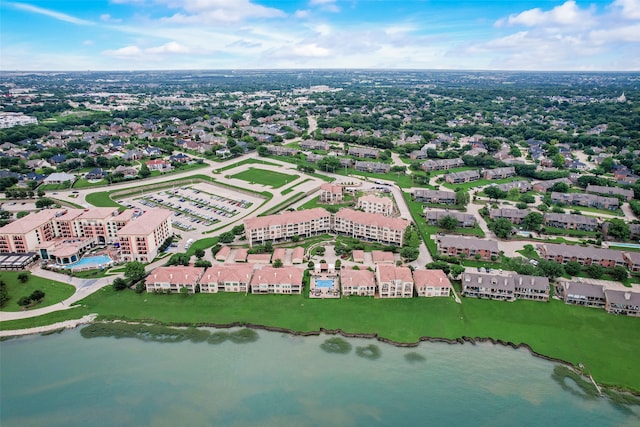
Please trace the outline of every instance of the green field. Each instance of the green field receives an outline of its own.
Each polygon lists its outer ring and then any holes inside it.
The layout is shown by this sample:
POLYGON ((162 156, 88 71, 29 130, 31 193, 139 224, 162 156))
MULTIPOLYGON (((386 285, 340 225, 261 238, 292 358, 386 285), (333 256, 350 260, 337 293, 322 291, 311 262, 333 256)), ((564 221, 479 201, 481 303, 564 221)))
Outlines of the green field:
POLYGON ((231 176, 231 178, 234 178, 254 183, 271 186, 273 188, 278 188, 290 183, 299 178, 299 175, 291 175, 258 168, 249 168, 249 169, 231 176))
POLYGON ((45 296, 41 303, 33 307, 40 308, 55 304, 71 296, 76 291, 73 286, 63 283, 54 281, 31 275, 26 283, 21 283, 18 279, 18 275, 22 272, 4 271, 0 273, 0 280, 4 281, 7 287, 10 299, 1 310, 9 312, 19 311, 23 308, 16 303, 21 297, 30 295, 34 290, 40 290, 44 292, 45 296))
POLYGON ((111 199, 110 195, 111 191, 104 191, 100 192, 95 192, 88 194, 85 199, 87 203, 97 207, 113 207, 124 208, 124 207, 111 199))
POLYGON ((380 299, 352 297, 335 300, 306 299, 302 296, 288 295, 199 294, 186 296, 174 295, 136 294, 131 291, 116 292, 108 287, 82 300, 84 307, 64 313, 55 313, 40 319, 2 322, 2 328, 19 328, 97 313, 104 319, 150 320, 168 323, 190 323, 194 324, 244 322, 288 328, 298 331, 310 331, 322 328, 341 329, 348 332, 377 333, 381 336, 403 342, 415 342, 422 336, 456 338, 464 336, 475 337, 490 337, 516 343, 527 343, 537 352, 577 364, 582 363, 598 382, 640 391, 640 372, 635 365, 637 350, 640 346, 639 319, 608 314, 603 310, 569 306, 554 300, 549 303, 526 301, 504 302, 470 299, 463 299, 463 304, 457 304, 451 299, 380 299))

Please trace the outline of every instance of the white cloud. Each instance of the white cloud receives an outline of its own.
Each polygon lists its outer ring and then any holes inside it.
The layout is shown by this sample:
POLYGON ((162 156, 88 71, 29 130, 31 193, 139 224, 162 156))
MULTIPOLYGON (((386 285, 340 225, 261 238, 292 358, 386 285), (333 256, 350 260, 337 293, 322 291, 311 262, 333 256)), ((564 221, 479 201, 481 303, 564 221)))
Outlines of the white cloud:
POLYGON ((90 46, 94 44, 94 41, 92 40, 85 40, 81 43, 85 46, 90 46))
POLYGON ((162 45, 143 49, 134 45, 123 47, 119 49, 103 51, 103 54, 119 58, 129 58, 143 60, 141 59, 155 60, 160 59, 160 56, 167 54, 186 54, 190 52, 188 48, 174 41, 162 45))
POLYGON ((335 13, 339 12, 340 10, 336 3, 336 0, 310 0, 309 5, 313 7, 318 7, 322 10, 335 13))
POLYGON ((31 5, 28 4, 11 2, 6 5, 12 6, 17 9, 50 17, 61 21, 83 26, 95 25, 94 22, 75 17, 67 14, 31 5))
POLYGON ((308 10, 296 10, 295 14, 294 12, 294 17, 303 19, 304 18, 308 18, 310 15, 310 11, 308 10))
POLYGON ((640 24, 634 24, 636 25, 622 26, 614 28, 592 31, 589 35, 592 41, 597 44, 604 44, 609 43, 613 44, 626 42, 629 43, 640 43, 640 24))
POLYGON ((136 57, 141 55, 142 51, 139 47, 135 46, 127 46, 122 48, 113 50, 107 50, 103 52, 105 54, 109 56, 120 57, 136 57))
POLYGON ((507 26, 521 25, 530 27, 539 26, 577 26, 575 25, 583 26, 592 24, 594 20, 593 17, 594 9, 592 8, 586 10, 580 9, 574 0, 570 0, 548 11, 544 11, 539 8, 527 10, 518 14, 513 14, 506 18, 501 19, 496 22, 496 26, 500 26, 509 25, 507 26))
POLYGON ((623 18, 633 20, 640 19, 640 0, 615 0, 612 5, 615 8, 619 8, 621 14, 623 18))
POLYGON ((192 23, 210 23, 225 24, 236 23, 251 18, 277 18, 287 16, 284 12, 278 9, 267 7, 253 3, 249 0, 155 0, 165 4, 168 8, 181 10, 170 17, 163 18, 163 21, 183 24, 192 23))

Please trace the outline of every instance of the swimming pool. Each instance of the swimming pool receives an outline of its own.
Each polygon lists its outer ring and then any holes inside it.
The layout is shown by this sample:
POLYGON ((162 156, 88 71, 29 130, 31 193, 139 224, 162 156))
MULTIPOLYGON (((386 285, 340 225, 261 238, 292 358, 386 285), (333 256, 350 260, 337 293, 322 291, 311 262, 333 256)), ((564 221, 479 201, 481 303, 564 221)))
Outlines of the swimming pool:
POLYGON ((315 282, 316 287, 319 288, 328 289, 332 288, 334 284, 334 280, 332 279, 316 279, 315 282))
POLYGON ((640 249, 640 244, 632 243, 623 243, 613 242, 609 242, 609 247, 618 247, 631 248, 640 249))
POLYGON ((110 265, 113 261, 109 256, 105 255, 94 256, 84 257, 79 261, 75 263, 62 266, 63 268, 70 269, 77 269, 81 268, 86 269, 98 268, 110 265))

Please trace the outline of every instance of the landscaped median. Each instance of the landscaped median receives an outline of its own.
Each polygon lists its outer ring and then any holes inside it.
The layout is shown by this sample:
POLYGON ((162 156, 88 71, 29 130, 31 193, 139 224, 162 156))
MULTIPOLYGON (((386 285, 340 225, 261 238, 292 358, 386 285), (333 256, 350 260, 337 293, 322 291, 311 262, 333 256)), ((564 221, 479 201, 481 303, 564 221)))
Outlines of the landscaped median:
POLYGON ((376 333, 381 337, 400 342, 414 343, 424 336, 453 339, 464 337, 488 337, 517 344, 526 343, 536 352, 549 357, 564 360, 576 365, 583 364, 586 372, 592 373, 597 382, 640 392, 640 372, 635 365, 637 350, 640 346, 639 319, 612 315, 599 310, 567 305, 555 300, 548 303, 528 301, 505 302, 469 299, 464 299, 462 304, 457 304, 450 299, 413 298, 409 299, 375 299, 363 297, 354 297, 331 300, 314 300, 295 295, 249 295, 228 293, 215 294, 173 295, 137 294, 132 291, 117 292, 108 287, 82 300, 80 308, 51 314, 38 318, 0 323, 1 329, 19 329, 79 318, 86 314, 97 313, 100 319, 148 320, 169 324, 222 324, 241 322, 284 328, 304 332, 326 329, 339 329, 352 333, 376 333))

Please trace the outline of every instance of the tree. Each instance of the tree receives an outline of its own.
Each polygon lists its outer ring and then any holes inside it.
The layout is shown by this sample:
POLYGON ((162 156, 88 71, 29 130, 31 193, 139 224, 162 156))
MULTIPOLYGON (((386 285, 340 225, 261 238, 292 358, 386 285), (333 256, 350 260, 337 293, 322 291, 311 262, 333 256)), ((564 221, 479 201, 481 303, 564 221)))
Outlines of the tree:
POLYGON ((585 272, 590 276, 595 279, 599 279, 603 276, 604 272, 604 268, 601 265, 597 264, 592 264, 586 267, 585 268, 585 272))
POLYGON ((458 227, 458 221, 455 217, 450 215, 446 215, 438 220, 438 226, 447 230, 453 230, 458 227))
POLYGON ((506 239, 510 236, 513 228, 513 224, 508 219, 504 218, 499 218, 490 224, 489 228, 495 233, 498 238, 506 239))
POLYGON ((526 194, 522 194, 519 196, 519 200, 520 202, 528 204, 535 203, 535 196, 531 194, 528 194, 524 193, 526 194))
POLYGON ((0 307, 3 307, 9 299, 9 297, 6 284, 4 281, 0 281, 0 307))
POLYGON ((241 225, 234 226, 231 231, 234 235, 242 235, 244 232, 244 226, 243 224, 239 224, 241 225))
POLYGON ((568 261, 564 266, 564 268, 565 272, 571 276, 575 276, 579 274, 582 269, 582 265, 579 263, 575 261, 568 261))
POLYGON ((273 244, 271 241, 267 241, 264 243, 264 247, 265 253, 272 253, 273 251, 273 244))
POLYGON ((599 165, 605 173, 609 173, 612 172, 614 165, 614 161, 612 157, 605 157, 599 165))
POLYGON ((235 239, 235 234, 231 231, 227 232, 225 232, 220 234, 218 238, 218 241, 225 244, 233 242, 235 239))
POLYGON ((280 268, 284 265, 283 264, 282 260, 278 258, 279 259, 275 259, 272 264, 274 268, 280 268))
POLYGON ((31 299, 27 296, 22 296, 17 302, 18 305, 24 307, 30 304, 31 303, 31 299))
POLYGON ((502 199, 506 198, 508 195, 508 193, 502 190, 495 186, 489 186, 483 190, 486 196, 490 198, 495 200, 502 199))
POLYGON ((268 156, 269 152, 267 147, 262 145, 257 148, 257 150, 258 154, 263 157, 264 157, 268 156))
POLYGON ((151 172, 146 164, 143 163, 138 173, 138 177, 142 178, 146 178, 150 176, 151 174, 151 172))
POLYGON ((29 280, 30 276, 29 273, 23 272, 17 276, 17 278, 21 283, 25 283, 29 280))
POLYGON ((126 289, 128 286, 127 281, 122 278, 116 278, 112 283, 114 290, 118 291, 126 289))
POLYGON ((205 253, 204 249, 200 248, 197 248, 194 253, 196 257, 196 258, 200 259, 204 257, 205 253))
POLYGON ((450 270, 450 274, 454 279, 458 277, 465 271, 465 267, 461 265, 451 265, 450 270))
POLYGON ((402 258, 409 262, 413 261, 417 259, 419 255, 419 250, 416 248, 405 246, 400 250, 400 254, 402 258))
POLYGON ((608 225, 607 232, 608 235, 621 240, 625 240, 629 239, 630 235, 631 235, 629 225, 622 219, 618 218, 614 218, 607 221, 608 225))
POLYGON ((457 206, 458 205, 465 206, 469 203, 470 199, 469 193, 465 190, 461 188, 457 188, 455 192, 455 197, 457 206))
POLYGON ((542 271, 544 275, 550 279, 554 279, 563 275, 564 269, 562 265, 556 262, 552 261, 542 260, 538 260, 538 268, 542 271))
POLYGON ((30 296, 31 297, 29 297, 31 301, 36 302, 40 301, 45 297, 45 293, 43 291, 39 290, 34 290, 30 296))
POLYGON ((185 286, 181 287, 180 288, 179 293, 185 297, 189 295, 189 289, 185 286))
POLYGON ((539 231, 544 221, 544 217, 541 213, 537 212, 529 212, 522 220, 521 225, 527 230, 535 231, 539 231))
POLYGON ((339 158, 335 157, 326 156, 319 160, 317 164, 318 164, 318 170, 329 172, 335 172, 340 166, 340 162, 339 158))
POLYGON ((144 278, 146 274, 143 262, 137 261, 129 261, 125 266, 124 273, 124 277, 132 283, 137 282, 144 278))
POLYGON ((190 260, 190 256, 189 256, 185 253, 178 253, 171 256, 166 265, 170 266, 175 265, 182 265, 186 266, 189 265, 190 260))
POLYGON ((52 199, 43 197, 43 198, 38 199, 35 204, 37 209, 45 208, 54 205, 56 202, 52 199))
POLYGON ((567 183, 563 182, 556 182, 550 189, 551 192, 555 192, 566 193, 569 191, 569 186, 567 183))
POLYGON ((628 274, 627 269, 621 266, 617 266, 606 270, 608 271, 607 272, 607 273, 612 276, 613 279, 617 281, 622 281, 627 279, 628 278, 628 274))
POLYGON ((194 266, 197 267, 203 267, 207 268, 212 266, 212 264, 210 261, 202 259, 199 259, 194 262, 194 266))
POLYGON ((426 270, 427 269, 432 269, 442 270, 445 274, 449 274, 451 270, 451 265, 444 261, 435 261, 425 265, 426 270))

